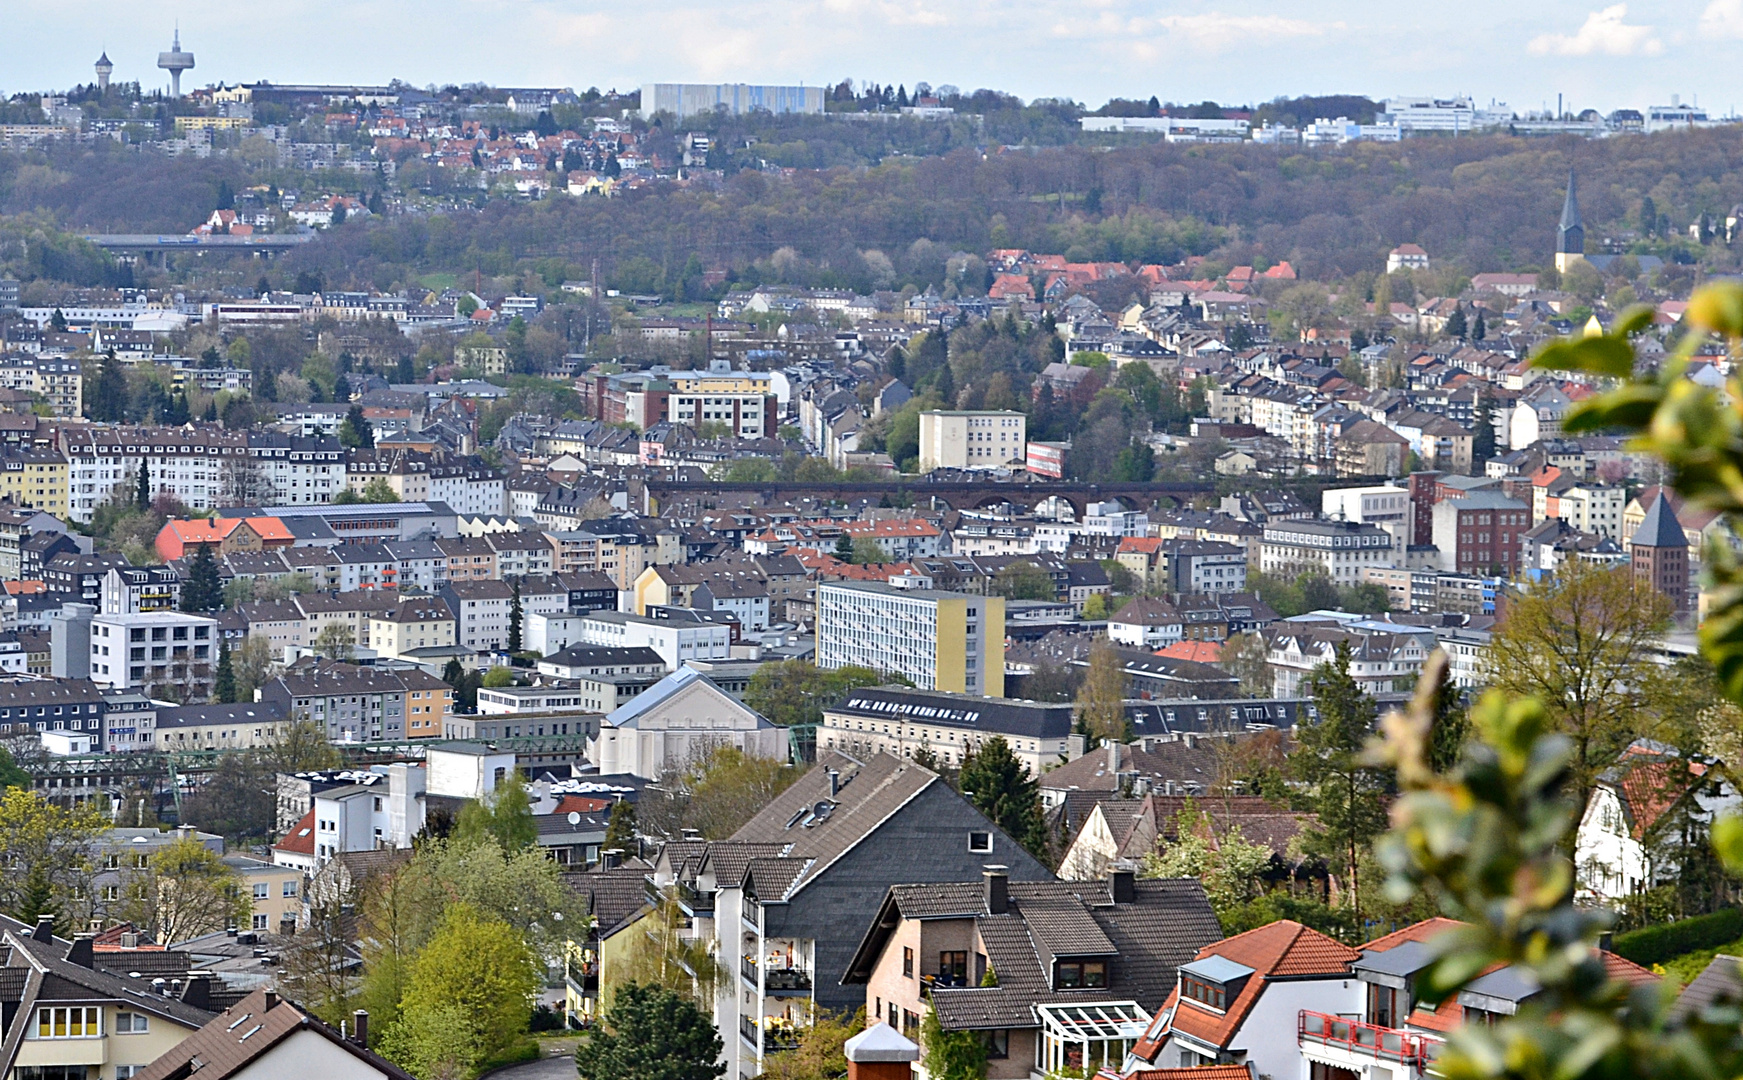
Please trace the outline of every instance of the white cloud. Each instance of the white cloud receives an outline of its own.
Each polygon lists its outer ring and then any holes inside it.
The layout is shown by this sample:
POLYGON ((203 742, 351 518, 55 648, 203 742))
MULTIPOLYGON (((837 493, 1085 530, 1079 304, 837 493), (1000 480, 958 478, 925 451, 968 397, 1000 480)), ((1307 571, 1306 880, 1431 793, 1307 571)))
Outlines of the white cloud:
POLYGON ((1282 40, 1319 36, 1344 29, 1344 22, 1320 22, 1269 15, 1241 15, 1215 12, 1154 17, 1128 16, 1105 10, 1093 18, 1078 17, 1054 24, 1054 36, 1101 41, 1134 51, 1142 59, 1152 59, 1170 45, 1186 45, 1199 52, 1216 52, 1239 46, 1256 48, 1282 40))
POLYGON ((1700 20, 1699 28, 1702 35, 1730 38, 1743 38, 1743 0, 1712 0, 1705 9, 1700 20))
MULTIPOLYGON (((1589 14, 1584 24, 1573 35, 1543 34, 1528 42, 1528 51, 1540 55, 1587 56, 1598 54, 1617 56, 1645 55, 1656 56, 1663 52, 1663 45, 1650 26, 1630 25, 1623 21, 1627 12, 1627 4, 1619 3, 1589 14)), ((1715 5, 1730 2, 1735 6, 1735 0, 1715 0, 1715 5)))

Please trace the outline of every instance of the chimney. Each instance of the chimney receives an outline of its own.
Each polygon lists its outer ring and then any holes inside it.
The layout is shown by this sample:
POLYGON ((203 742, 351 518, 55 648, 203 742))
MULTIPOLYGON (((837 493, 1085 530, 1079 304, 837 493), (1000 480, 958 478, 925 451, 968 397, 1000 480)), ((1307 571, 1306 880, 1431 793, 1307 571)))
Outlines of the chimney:
POLYGON ((37 941, 45 943, 52 942, 53 938, 54 919, 53 915, 39 915, 37 922, 31 936, 37 941))
POLYGON ((683 828, 681 831, 681 838, 686 841, 691 841, 700 840, 700 833, 699 829, 693 828, 683 828))
POLYGON ((1604 931, 1599 937, 1597 944, 1598 949, 1604 952, 1613 952, 1613 933, 1610 931, 1604 931))
POLYGON ((188 978, 181 999, 183 1003, 202 1010, 211 1011, 210 977, 204 974, 188 978))
POLYGON ((68 962, 87 968, 94 968, 94 935, 86 933, 75 936, 66 958, 68 962))
POLYGON ((1005 914, 1008 910, 1008 867, 998 864, 988 864, 983 869, 983 876, 985 903, 988 913, 995 915, 1005 914))
POLYGON ((354 1030, 353 1037, 355 1042, 364 1048, 368 1048, 368 1027, 369 1015, 367 1010, 359 1009, 354 1011, 353 1017, 354 1021, 354 1030))
POLYGON ((622 849, 615 848, 602 851, 602 868, 609 870, 618 868, 622 865, 623 853, 622 849))
POLYGON ((279 1002, 279 998, 275 991, 269 989, 264 992, 263 999, 263 1012, 267 1012, 276 1007, 279 1002))
POLYGON ((844 1053, 848 1063, 846 1080, 910 1080, 914 1064, 919 1059, 919 1047, 886 1023, 879 1021, 861 1033, 847 1040, 844 1046, 844 1053))
POLYGON ((1111 868, 1109 874, 1110 892, 1114 905, 1135 903, 1135 871, 1129 866, 1117 866, 1111 868))
POLYGON ((834 769, 828 769, 827 776, 829 792, 829 796, 832 800, 837 797, 839 792, 840 773, 834 769))

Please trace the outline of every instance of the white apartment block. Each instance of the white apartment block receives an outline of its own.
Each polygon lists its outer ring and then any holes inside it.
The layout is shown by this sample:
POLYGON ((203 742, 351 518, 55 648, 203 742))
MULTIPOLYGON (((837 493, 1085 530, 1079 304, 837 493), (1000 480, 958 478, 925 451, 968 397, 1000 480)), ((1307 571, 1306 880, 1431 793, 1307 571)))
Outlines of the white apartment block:
POLYGON ((731 631, 727 625, 651 618, 620 612, 596 612, 582 619, 580 636, 569 643, 626 648, 649 647, 659 654, 669 670, 675 670, 688 660, 725 660, 731 657, 731 631))
POLYGON ((123 613, 92 616, 90 678, 100 687, 118 690, 141 690, 151 697, 182 701, 209 698, 217 659, 217 622, 212 618, 170 611, 123 613))
POLYGON ((968 469, 995 469, 1009 466, 1013 463, 1020 467, 1026 459, 1026 416, 1019 412, 993 411, 927 411, 920 414, 919 447, 919 466, 922 473, 941 468, 968 469))
POLYGON ((1266 524, 1261 545, 1260 569, 1267 574, 1300 573, 1309 569, 1321 569, 1338 585, 1353 585, 1364 582, 1367 567, 1389 568, 1394 564, 1393 537, 1379 526, 1350 522, 1295 520, 1280 520, 1266 524))
POLYGON ((95 508, 108 501, 116 489, 136 484, 139 468, 146 467, 152 496, 169 493, 196 510, 246 503, 246 480, 249 469, 247 434, 209 429, 197 430, 105 426, 62 430, 60 449, 68 458, 69 517, 81 522, 91 521, 95 508))
POLYGON ((1559 516, 1570 525, 1579 530, 1619 541, 1624 540, 1622 518, 1627 502, 1625 489, 1619 486, 1581 485, 1569 489, 1558 496, 1559 516))
POLYGON ((247 436, 247 449, 252 469, 248 480, 253 489, 241 501, 277 505, 328 504, 346 486, 345 452, 337 438, 332 436, 296 436, 270 432, 250 432, 247 436))
POLYGON ((1321 516, 1331 521, 1345 521, 1369 524, 1408 523, 1411 519, 1411 505, 1408 489, 1389 485, 1327 489, 1322 492, 1321 516))
POLYGON ((918 688, 988 696, 1004 695, 1004 598, 915 589, 904 589, 872 583, 836 582, 817 586, 816 666, 827 671, 851 665, 904 675, 918 688))

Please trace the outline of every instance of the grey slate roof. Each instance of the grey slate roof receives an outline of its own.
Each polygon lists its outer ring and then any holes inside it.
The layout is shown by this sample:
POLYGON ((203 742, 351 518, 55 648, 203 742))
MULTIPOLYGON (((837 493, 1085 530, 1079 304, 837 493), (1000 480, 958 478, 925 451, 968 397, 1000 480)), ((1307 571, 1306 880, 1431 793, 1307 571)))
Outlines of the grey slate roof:
POLYGON ((1670 1010, 1670 1019, 1673 1023, 1698 1014, 1709 1006, 1723 1002, 1743 1002, 1743 961, 1731 956, 1721 954, 1715 956, 1703 971, 1683 990, 1670 1010))
POLYGON ((1688 544, 1686 535, 1664 493, 1661 489, 1631 540, 1632 545, 1659 548, 1686 548, 1688 544))

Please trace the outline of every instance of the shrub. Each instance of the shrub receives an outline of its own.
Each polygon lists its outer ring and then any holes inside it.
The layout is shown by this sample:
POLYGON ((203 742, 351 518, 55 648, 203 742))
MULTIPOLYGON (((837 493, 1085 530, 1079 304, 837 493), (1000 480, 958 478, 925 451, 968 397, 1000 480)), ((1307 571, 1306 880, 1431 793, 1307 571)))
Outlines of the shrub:
POLYGON ((1637 964, 1648 965, 1659 963, 1685 953, 1726 944, 1743 937, 1743 908, 1728 908, 1713 913, 1647 927, 1617 936, 1613 941, 1613 949, 1619 955, 1637 964))

